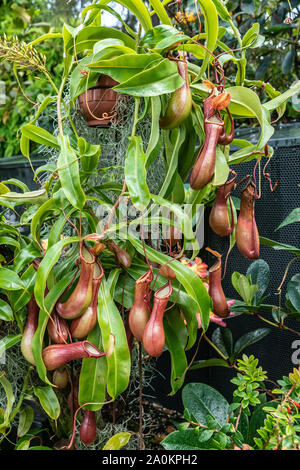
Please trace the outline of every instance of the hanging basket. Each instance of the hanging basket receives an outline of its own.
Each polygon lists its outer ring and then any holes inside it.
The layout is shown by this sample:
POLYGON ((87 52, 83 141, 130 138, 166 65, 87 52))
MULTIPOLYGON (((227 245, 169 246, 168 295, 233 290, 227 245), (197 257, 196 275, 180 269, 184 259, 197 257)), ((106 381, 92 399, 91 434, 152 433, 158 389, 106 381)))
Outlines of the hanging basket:
POLYGON ((99 79, 96 84, 96 85, 90 88, 79 96, 78 101, 83 116, 89 127, 108 127, 112 118, 115 117, 116 113, 114 109, 118 95, 118 93, 111 88, 119 84, 109 76, 105 75, 100 75, 99 79))

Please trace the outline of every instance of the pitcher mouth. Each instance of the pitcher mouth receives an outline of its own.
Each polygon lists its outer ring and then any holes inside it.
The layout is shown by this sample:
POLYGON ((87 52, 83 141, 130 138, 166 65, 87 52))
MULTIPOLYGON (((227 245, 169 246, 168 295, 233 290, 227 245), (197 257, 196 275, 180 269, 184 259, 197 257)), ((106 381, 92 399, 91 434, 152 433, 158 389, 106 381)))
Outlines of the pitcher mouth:
POLYGON ((86 351, 90 357, 98 358, 99 357, 105 356, 105 353, 100 351, 97 347, 90 342, 86 340, 83 342, 83 346, 86 351))
POLYGON ((104 275, 104 270, 101 264, 97 258, 94 264, 94 270, 93 281, 98 281, 99 283, 102 279, 104 275))
POLYGON ((172 294, 173 290, 172 286, 171 281, 167 281, 169 282, 156 291, 155 296, 156 298, 160 299, 164 299, 170 297, 172 294))
POLYGON ((212 124, 217 125, 221 127, 225 126, 224 125, 224 121, 221 119, 215 114, 214 114, 208 118, 205 119, 205 123, 208 124, 212 124))
POLYGON ((96 259, 94 255, 87 247, 83 242, 80 243, 79 253, 80 259, 84 261, 87 264, 94 264, 96 260, 96 259))

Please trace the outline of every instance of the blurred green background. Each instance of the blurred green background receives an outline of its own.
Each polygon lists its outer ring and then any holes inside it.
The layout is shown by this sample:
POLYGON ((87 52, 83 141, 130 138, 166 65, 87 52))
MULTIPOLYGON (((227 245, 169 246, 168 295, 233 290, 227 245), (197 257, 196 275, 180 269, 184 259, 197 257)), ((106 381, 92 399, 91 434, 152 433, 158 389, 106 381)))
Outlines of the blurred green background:
MULTIPOLYGON (((265 38, 261 46, 248 52, 247 78, 269 82, 279 91, 283 91, 300 79, 300 46, 299 41, 300 19, 300 1, 245 0, 224 2, 243 35, 255 23, 260 23, 260 32, 265 38), (291 24, 284 23, 293 14, 293 20, 291 24)), ((0 37, 6 34, 9 39, 17 35, 20 41, 30 42, 40 35, 51 32, 59 32, 64 21, 75 27, 80 21, 80 11, 87 5, 91 4, 93 0, 2 0, 0 12, 0 37)), ((10 64, 6 62, 0 62, 0 80, 5 83, 5 103, 0 105, 0 158, 19 154, 19 128, 33 117, 35 110, 33 103, 42 101, 45 96, 52 92, 48 83, 40 77, 35 75, 29 70, 18 72, 23 89, 29 100, 24 97, 16 80, 10 64)), ((191 36, 198 33, 198 23, 194 0, 181 0, 182 11, 179 15, 177 2, 170 3, 166 8, 176 24, 191 36)), ((46 56, 46 63, 53 80, 58 85, 62 68, 62 42, 56 39, 38 45, 38 49, 46 56)), ((288 105, 284 121, 298 120, 300 115, 300 97, 295 97, 288 105)), ((124 17, 131 27, 135 27, 134 18, 119 5, 113 5, 124 17)), ((38 124, 51 131, 56 123, 46 114, 38 124)), ((222 39, 228 46, 234 48, 236 44, 230 30, 226 30, 222 39)), ((231 69, 232 65, 229 61, 224 68, 227 77, 235 77, 235 71, 231 69)), ((112 24, 115 20, 111 17, 105 19, 106 25, 112 24)), ((221 21, 221 25, 228 29, 228 24, 221 21)))

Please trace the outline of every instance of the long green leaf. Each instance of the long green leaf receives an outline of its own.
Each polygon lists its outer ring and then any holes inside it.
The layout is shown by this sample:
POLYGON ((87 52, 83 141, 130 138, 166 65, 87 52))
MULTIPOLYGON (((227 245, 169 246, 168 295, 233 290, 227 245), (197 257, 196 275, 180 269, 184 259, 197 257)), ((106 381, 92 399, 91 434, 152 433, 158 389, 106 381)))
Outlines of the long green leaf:
POLYGON ((172 309, 164 314, 164 325, 166 346, 170 353, 171 357, 171 384, 172 390, 170 395, 174 395, 181 387, 183 385, 187 368, 187 360, 185 352, 185 348, 187 340, 187 331, 182 317, 180 313, 177 309, 172 309))
POLYGON ((98 298, 98 320, 102 335, 104 351, 108 353, 108 349, 114 342, 114 346, 107 360, 108 371, 107 380, 107 390, 109 395, 114 399, 127 388, 129 382, 130 372, 130 357, 126 335, 124 325, 120 314, 112 298, 107 281, 103 278, 100 288, 98 298))
POLYGON ((89 26, 82 29, 76 36, 75 41, 72 37, 69 41, 66 48, 69 54, 73 54, 75 49, 77 54, 85 50, 89 50, 92 51, 95 44, 102 39, 110 38, 114 38, 119 39, 124 42, 125 45, 133 49, 135 48, 135 40, 131 38, 128 34, 123 33, 123 32, 111 27, 105 27, 89 26))
POLYGON ((46 130, 34 125, 30 124, 25 124, 21 129, 22 134, 30 140, 39 144, 52 147, 59 149, 59 145, 57 139, 51 134, 47 131, 46 130))
POLYGON ((145 166, 146 162, 146 155, 143 150, 143 143, 140 136, 133 136, 129 138, 129 144, 125 160, 125 179, 132 203, 137 209, 141 211, 145 210, 149 203, 150 199, 150 194, 146 180, 147 175, 145 166))
POLYGON ((8 380, 5 376, 3 372, 1 373, 0 374, 0 383, 4 389, 6 397, 6 408, 4 414, 4 419, 2 423, 0 423, 0 429, 6 428, 9 424, 9 419, 15 399, 12 386, 8 380))
POLYGON ((60 414, 60 405, 57 397, 54 391, 50 385, 46 386, 38 386, 33 388, 34 393, 39 400, 42 407, 51 419, 57 420, 60 414))
POLYGON ((148 54, 125 54, 105 60, 102 59, 94 61, 87 66, 92 70, 101 73, 105 73, 111 76, 115 80, 121 83, 133 78, 136 75, 142 72, 151 66, 152 63, 158 63, 163 60, 160 54, 154 53, 148 54))
POLYGON ((84 205, 86 200, 84 192, 81 186, 80 180, 78 159, 75 152, 71 146, 68 136, 64 135, 59 137, 60 148, 60 152, 57 163, 57 168, 62 188, 67 198, 71 204, 73 206, 80 210, 82 209, 84 205))
MULTIPOLYGON (((100 403, 97 405, 88 405, 84 408, 92 411, 96 411, 102 408, 101 403, 105 402, 106 398, 107 370, 107 360, 105 356, 98 358, 91 358, 83 359, 81 369, 79 383, 79 392, 78 401, 81 406, 87 403, 100 403)), ((101 332, 98 324, 96 327, 88 334, 87 340, 94 344, 98 349, 103 350, 101 332)))
POLYGON ((149 0, 149 2, 155 12, 159 18, 161 22, 161 23, 172 26, 172 22, 167 13, 163 5, 160 0, 149 0))
MULTIPOLYGON (((12 309, 10 305, 2 299, 0 299, 0 320, 7 321, 13 321, 14 319, 14 317, 12 309)), ((0 345, 2 341, 2 338, 0 341, 0 345)), ((1 356, 1 351, 0 352, 0 358, 1 356)), ((2 344, 0 347, 0 350, 1 348, 2 344)))
POLYGON ((19 290, 24 288, 24 286, 18 274, 8 268, 0 267, 0 288, 11 291, 14 290, 19 290))
POLYGON ((262 108, 260 101, 256 93, 250 89, 241 86, 237 86, 226 89, 230 94, 232 98, 228 107, 231 113, 238 117, 257 118, 261 127, 261 133, 260 138, 257 144, 257 149, 264 148, 265 144, 269 141, 274 132, 274 128, 269 124, 268 120, 267 111, 262 108))
POLYGON ((300 80, 299 80, 291 87, 286 91, 273 99, 263 104, 263 106, 266 110, 271 111, 275 110, 276 109, 291 98, 291 97, 300 92, 300 80))
POLYGON ((207 50, 200 69, 195 81, 199 81, 202 77, 205 72, 211 57, 211 54, 207 51, 213 52, 215 48, 218 37, 218 16, 216 8, 214 4, 211 0, 198 0, 201 10, 204 16, 205 22, 205 31, 207 35, 206 46, 207 50))
POLYGON ((126 94, 134 96, 147 97, 156 96, 164 94, 171 93, 179 88, 183 85, 183 79, 178 73, 177 66, 175 62, 168 59, 163 59, 154 63, 153 66, 135 75, 126 81, 114 87, 114 90, 126 94))
MULTIPOLYGON (((151 28, 152 28, 152 23, 151 18, 147 9, 143 1, 141 0, 115 0, 115 1, 125 7, 134 14, 144 29, 146 31, 151 28)), ((110 3, 111 0, 100 0, 99 4, 104 5, 110 3)))

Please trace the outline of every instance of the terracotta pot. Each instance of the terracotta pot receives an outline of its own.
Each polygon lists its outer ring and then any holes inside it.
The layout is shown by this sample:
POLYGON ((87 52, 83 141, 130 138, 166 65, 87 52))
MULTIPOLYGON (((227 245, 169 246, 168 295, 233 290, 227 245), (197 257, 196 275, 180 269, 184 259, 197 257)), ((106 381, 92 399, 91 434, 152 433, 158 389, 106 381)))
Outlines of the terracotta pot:
POLYGON ((88 126, 93 127, 105 127, 109 125, 113 116, 115 115, 114 108, 118 94, 111 88, 119 84, 110 77, 106 75, 101 75, 95 86, 90 88, 79 96, 78 100, 80 108, 84 118, 87 122, 88 126))

